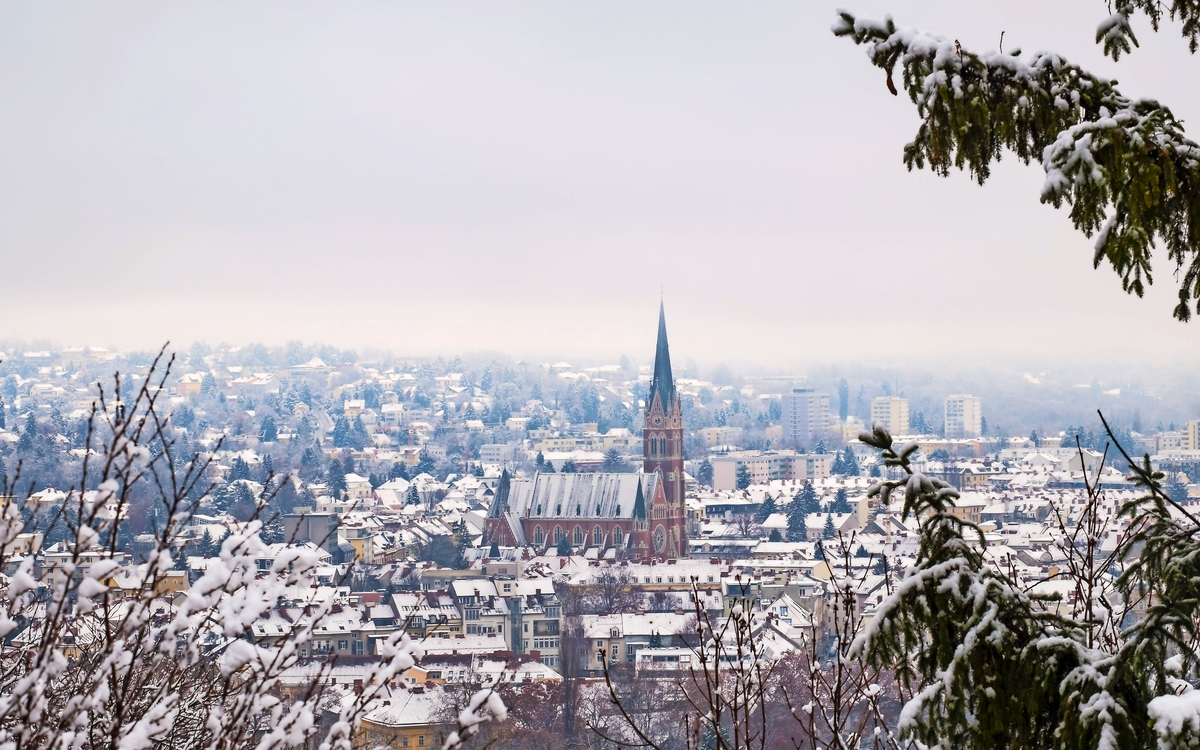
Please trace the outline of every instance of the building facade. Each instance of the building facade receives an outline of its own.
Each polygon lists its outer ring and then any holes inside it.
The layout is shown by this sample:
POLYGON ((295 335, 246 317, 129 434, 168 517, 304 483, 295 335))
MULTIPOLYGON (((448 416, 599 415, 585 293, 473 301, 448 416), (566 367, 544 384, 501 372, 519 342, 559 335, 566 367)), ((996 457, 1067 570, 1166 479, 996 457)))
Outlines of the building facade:
POLYGON ((907 399, 894 396, 883 396, 874 398, 871 403, 871 425, 880 425, 894 435, 909 433, 909 405, 907 399))
POLYGON ((827 429, 831 424, 828 394, 817 392, 809 388, 793 388, 790 393, 785 394, 782 399, 782 423, 784 439, 795 443, 808 443, 817 435, 827 429))
POLYGON ((948 396, 945 401, 944 414, 945 438, 970 438, 982 436, 982 426, 981 398, 972 396, 959 394, 948 396))

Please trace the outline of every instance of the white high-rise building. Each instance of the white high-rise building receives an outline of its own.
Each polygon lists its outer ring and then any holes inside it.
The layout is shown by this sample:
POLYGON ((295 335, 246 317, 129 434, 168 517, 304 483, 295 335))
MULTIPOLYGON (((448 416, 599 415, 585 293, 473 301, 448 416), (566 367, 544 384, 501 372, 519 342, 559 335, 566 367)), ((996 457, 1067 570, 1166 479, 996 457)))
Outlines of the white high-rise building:
POLYGON ((829 394, 820 393, 808 388, 794 388, 791 392, 784 395, 782 401, 782 425, 785 440, 807 443, 831 425, 829 394))
POLYGON ((968 438, 979 437, 982 433, 981 398, 969 395, 958 394, 948 396, 945 401, 944 415, 945 437, 950 438, 968 438))
POLYGON ((871 425, 878 424, 894 435, 909 433, 909 405, 907 399, 895 396, 881 396, 873 399, 871 405, 871 425))

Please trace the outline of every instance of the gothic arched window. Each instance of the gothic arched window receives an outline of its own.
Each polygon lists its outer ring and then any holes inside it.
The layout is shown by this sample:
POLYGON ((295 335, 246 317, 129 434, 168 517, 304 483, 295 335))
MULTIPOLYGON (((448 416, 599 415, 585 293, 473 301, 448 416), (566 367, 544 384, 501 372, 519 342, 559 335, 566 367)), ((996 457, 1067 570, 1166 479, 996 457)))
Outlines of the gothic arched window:
POLYGON ((544 537, 542 528, 540 525, 536 525, 534 532, 534 542, 535 546, 540 546, 543 542, 544 537))
POLYGON ((593 546, 600 546, 603 541, 603 533, 601 527, 597 525, 594 527, 592 536, 593 538, 593 546))
POLYGON ((612 533, 614 546, 620 546, 623 542, 623 534, 622 530, 620 526, 615 526, 612 533))
POLYGON ((557 545, 565 539, 565 535, 561 527, 556 525, 553 532, 554 543, 557 545))
POLYGON ((575 526, 573 533, 573 544, 576 546, 581 546, 583 543, 583 532, 580 526, 575 526))

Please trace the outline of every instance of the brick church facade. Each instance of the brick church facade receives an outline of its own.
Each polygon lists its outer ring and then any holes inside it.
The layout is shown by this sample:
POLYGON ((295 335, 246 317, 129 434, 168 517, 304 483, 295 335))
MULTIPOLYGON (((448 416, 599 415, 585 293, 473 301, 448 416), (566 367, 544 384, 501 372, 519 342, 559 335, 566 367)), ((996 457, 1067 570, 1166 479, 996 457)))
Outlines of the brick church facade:
POLYGON ((532 546, 538 553, 566 541, 574 553, 605 559, 677 558, 687 556, 687 529, 684 503, 683 428, 681 408, 672 373, 664 312, 661 305, 653 375, 645 407, 643 433, 643 472, 636 474, 602 473, 559 474, 537 474, 527 479, 512 479, 505 473, 499 482, 487 518, 484 543, 508 546, 532 546))

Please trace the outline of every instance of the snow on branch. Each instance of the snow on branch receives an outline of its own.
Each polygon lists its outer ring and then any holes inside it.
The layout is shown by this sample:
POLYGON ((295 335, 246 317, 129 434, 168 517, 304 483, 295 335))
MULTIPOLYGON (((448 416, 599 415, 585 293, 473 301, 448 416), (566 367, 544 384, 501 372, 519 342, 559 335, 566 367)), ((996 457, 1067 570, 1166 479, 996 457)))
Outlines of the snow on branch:
MULTIPOLYGON (((908 169, 927 167, 944 177, 953 168, 967 171, 982 185, 1005 150, 1025 163, 1038 159, 1046 173, 1040 200, 1058 208, 1067 203, 1074 226, 1095 241, 1094 267, 1107 260, 1120 277, 1124 291, 1141 296, 1152 281, 1152 250, 1161 244, 1179 276, 1178 303, 1173 314, 1180 320, 1190 320, 1193 300, 1200 300, 1200 146, 1184 136, 1183 126, 1166 107, 1153 100, 1126 98, 1116 87, 1117 82, 1092 75, 1058 55, 1044 51, 1023 59, 1021 51, 973 53, 958 42, 914 29, 898 28, 890 17, 877 21, 858 18, 841 10, 832 32, 864 46, 872 63, 886 72, 888 89, 897 94, 892 73, 900 66, 903 86, 922 120, 915 137, 903 150, 908 169)), ((1122 40, 1127 18, 1119 13, 1103 25, 1104 34, 1122 40)), ((1189 17, 1200 18, 1200 6, 1189 17)))

